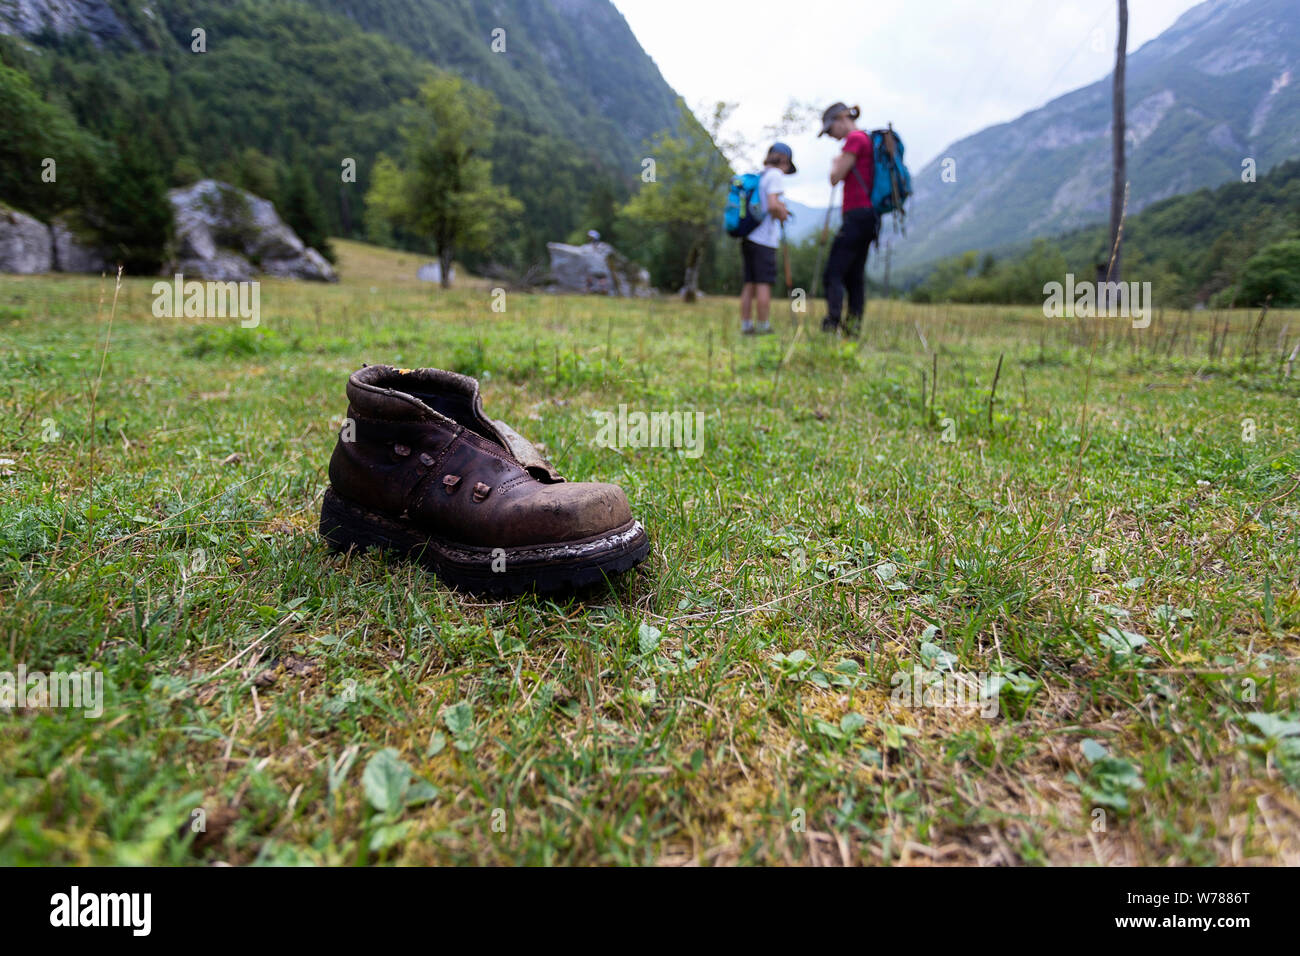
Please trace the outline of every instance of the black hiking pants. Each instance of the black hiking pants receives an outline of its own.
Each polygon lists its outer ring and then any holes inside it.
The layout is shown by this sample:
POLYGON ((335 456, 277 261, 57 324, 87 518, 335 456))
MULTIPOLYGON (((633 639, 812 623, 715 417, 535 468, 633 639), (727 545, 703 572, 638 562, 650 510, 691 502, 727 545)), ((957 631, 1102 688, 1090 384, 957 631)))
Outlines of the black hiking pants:
POLYGON ((848 211, 843 218, 843 222, 832 243, 823 277, 826 294, 827 312, 826 323, 839 325, 845 292, 848 298, 847 314, 850 321, 862 319, 865 303, 865 272, 870 244, 877 238, 880 218, 873 208, 862 208, 848 211))

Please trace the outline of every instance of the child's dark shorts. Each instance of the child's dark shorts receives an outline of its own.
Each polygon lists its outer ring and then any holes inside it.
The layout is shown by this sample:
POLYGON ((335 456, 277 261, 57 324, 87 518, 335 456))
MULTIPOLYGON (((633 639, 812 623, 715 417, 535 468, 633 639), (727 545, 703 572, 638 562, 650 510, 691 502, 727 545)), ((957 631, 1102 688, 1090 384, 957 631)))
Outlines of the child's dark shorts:
POLYGON ((776 248, 762 245, 745 238, 741 244, 743 264, 743 283, 775 284, 777 275, 776 248))

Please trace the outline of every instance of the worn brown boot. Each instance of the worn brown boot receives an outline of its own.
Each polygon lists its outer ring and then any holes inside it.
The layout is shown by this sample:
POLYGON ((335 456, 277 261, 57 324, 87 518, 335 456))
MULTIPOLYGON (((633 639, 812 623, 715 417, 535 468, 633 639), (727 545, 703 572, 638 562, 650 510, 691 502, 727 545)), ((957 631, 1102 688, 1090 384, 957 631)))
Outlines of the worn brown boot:
POLYGON ((319 531, 333 549, 379 547, 415 557, 447 583, 470 591, 515 594, 527 591, 575 590, 631 568, 646 557, 650 544, 644 528, 632 518, 624 492, 613 484, 566 482, 526 439, 483 413, 477 380, 448 371, 369 366, 353 374, 347 383, 348 415, 329 465, 330 488, 325 493, 319 531))

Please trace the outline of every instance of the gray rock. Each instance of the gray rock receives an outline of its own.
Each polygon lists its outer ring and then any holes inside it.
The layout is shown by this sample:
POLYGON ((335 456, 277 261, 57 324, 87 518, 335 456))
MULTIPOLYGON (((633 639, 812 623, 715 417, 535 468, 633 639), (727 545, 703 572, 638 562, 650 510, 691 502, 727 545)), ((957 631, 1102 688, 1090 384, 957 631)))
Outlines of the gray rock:
POLYGON ((201 215, 189 209, 173 205, 177 247, 179 255, 187 258, 208 259, 217 255, 217 245, 210 227, 201 215))
POLYGON ((201 269, 194 274, 209 278, 206 273, 216 270, 226 271, 234 267, 230 255, 241 260, 250 270, 249 260, 259 262, 266 274, 320 281, 337 281, 334 270, 319 252, 306 246, 290 227, 281 220, 271 202, 241 189, 210 179, 204 179, 184 188, 171 190, 168 194, 174 212, 177 258, 201 269), (207 262, 214 261, 224 252, 227 256, 220 265, 202 266, 207 262))
MULTIPOLYGON (((421 281, 432 282, 441 282, 441 264, 438 262, 433 262, 420 266, 417 272, 417 279, 421 281)), ((454 267, 449 270, 449 281, 455 281, 455 272, 454 267)))
POLYGON ((49 31, 61 37, 85 31, 97 46, 109 39, 125 36, 136 46, 135 40, 113 10, 109 0, 1 0, 0 5, 0 34, 31 36, 49 31))
POLYGON ((648 271, 620 254, 608 243, 597 241, 578 246, 548 242, 551 278, 557 291, 600 294, 624 297, 653 295, 648 271))
POLYGON ((256 235, 250 254, 263 259, 292 259, 302 255, 307 247, 288 225, 281 220, 270 201, 246 194, 248 198, 256 235))
POLYGON ((53 238, 54 266, 58 271, 69 273, 90 273, 95 274, 113 271, 110 263, 102 251, 82 241, 64 218, 55 218, 50 225, 53 238))
POLYGON ((219 248, 225 247, 246 255, 253 255, 260 242, 258 231, 261 224, 257 221, 252 194, 215 180, 205 179, 187 187, 170 191, 168 195, 174 211, 176 241, 181 258, 212 258, 219 248))
POLYGON ((53 268, 53 241, 50 229, 36 219, 0 205, 0 272, 29 274, 50 272, 53 268))
POLYGON ((263 259, 262 268, 266 274, 279 277, 331 282, 338 282, 338 277, 328 260, 314 248, 306 248, 300 255, 286 259, 263 259))
POLYGON ((226 282, 231 281, 240 282, 253 280, 257 275, 249 261, 237 254, 229 251, 218 251, 210 257, 181 259, 176 265, 176 270, 187 279, 195 279, 226 282))

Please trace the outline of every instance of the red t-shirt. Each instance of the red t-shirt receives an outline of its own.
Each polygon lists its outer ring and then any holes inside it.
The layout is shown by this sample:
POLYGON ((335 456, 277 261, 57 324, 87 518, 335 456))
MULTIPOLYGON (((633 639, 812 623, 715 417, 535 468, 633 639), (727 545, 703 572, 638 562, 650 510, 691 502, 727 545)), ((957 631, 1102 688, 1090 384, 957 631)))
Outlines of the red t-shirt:
MULTIPOLYGON (((843 152, 856 154, 856 169, 869 188, 873 184, 874 162, 871 137, 864 130, 854 130, 846 137, 843 152)), ((844 181, 843 208, 845 212, 855 209, 871 207, 870 196, 851 168, 844 181)))

